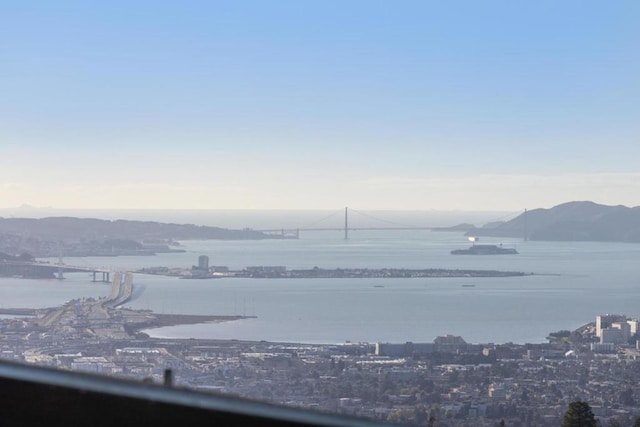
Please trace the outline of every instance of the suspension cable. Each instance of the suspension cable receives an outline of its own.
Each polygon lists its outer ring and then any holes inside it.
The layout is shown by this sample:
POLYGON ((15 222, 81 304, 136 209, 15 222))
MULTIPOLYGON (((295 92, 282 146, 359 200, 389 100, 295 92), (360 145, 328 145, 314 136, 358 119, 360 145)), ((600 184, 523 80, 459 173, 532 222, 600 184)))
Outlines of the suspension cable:
POLYGON ((327 216, 320 219, 305 227, 300 227, 303 228, 312 228, 316 226, 318 224, 329 219, 334 216, 338 215, 339 213, 344 212, 341 210, 337 210, 339 211, 334 212, 327 216))
POLYGON ((518 215, 522 214, 525 211, 523 210, 518 210, 520 211, 516 211, 510 212, 498 218, 488 221, 488 223, 497 222, 506 221, 507 218, 513 219, 518 215), (512 217, 513 215, 513 218, 509 218, 512 217))

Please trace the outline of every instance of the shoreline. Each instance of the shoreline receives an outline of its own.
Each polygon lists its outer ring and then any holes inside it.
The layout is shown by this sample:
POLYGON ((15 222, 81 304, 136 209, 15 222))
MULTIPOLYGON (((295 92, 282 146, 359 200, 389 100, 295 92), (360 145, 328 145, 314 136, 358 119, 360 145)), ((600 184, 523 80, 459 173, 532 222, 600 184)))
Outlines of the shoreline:
POLYGON ((220 323, 229 321, 240 320, 251 318, 256 318, 256 316, 224 315, 199 315, 177 314, 162 314, 154 313, 156 326, 152 328, 143 328, 146 329, 151 329, 174 326, 188 325, 210 323, 220 323))
MULTIPOLYGON (((119 315, 110 316, 111 327, 104 329, 104 325, 95 330, 96 335, 108 340, 116 337, 104 332, 109 329, 114 330, 118 329, 118 325, 125 334, 118 337, 120 339, 142 339, 143 341, 168 340, 175 342, 234 342, 283 344, 311 346, 369 344, 377 342, 373 341, 361 340, 338 342, 330 340, 326 341, 314 341, 298 340, 284 341, 280 339, 238 338, 229 337, 221 338, 205 337, 165 336, 152 334, 152 331, 170 327, 203 324, 214 324, 249 319, 257 319, 257 316, 228 315, 202 315, 154 313, 148 310, 140 310, 123 308, 114 311, 119 315)), ((69 302, 61 307, 45 309, 23 308, 0 308, 0 315, 13 316, 17 318, 29 317, 34 319, 39 328, 44 327, 48 329, 56 324, 69 304, 69 302), (55 319, 46 323, 46 319, 57 312, 55 319)), ((584 334, 590 328, 595 326, 595 322, 587 322, 572 330, 573 333, 584 334)), ((542 344, 549 339, 545 338, 538 342, 526 341, 515 345, 542 344)), ((95 302, 87 301, 86 303, 95 307, 95 302)), ((471 344, 484 343, 486 341, 479 341, 471 344)), ((108 312, 114 313, 113 309, 109 309, 108 312)))

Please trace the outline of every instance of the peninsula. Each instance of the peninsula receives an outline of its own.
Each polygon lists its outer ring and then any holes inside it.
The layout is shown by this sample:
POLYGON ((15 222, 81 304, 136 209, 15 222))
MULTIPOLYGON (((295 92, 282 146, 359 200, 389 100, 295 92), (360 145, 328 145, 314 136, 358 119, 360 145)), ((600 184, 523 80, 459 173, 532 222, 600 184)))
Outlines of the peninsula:
POLYGON ((58 332, 67 337, 68 341, 80 341, 89 339, 133 339, 137 337, 146 337, 140 330, 169 326, 204 323, 213 323, 250 318, 255 316, 196 315, 174 314, 159 314, 146 310, 136 310, 124 307, 133 294, 133 276, 131 272, 115 272, 109 296, 98 298, 85 298, 72 300, 59 307, 43 309, 14 308, 0 309, 0 315, 34 316, 32 323, 35 331, 45 330, 58 332))
POLYGON ((185 252, 179 247, 178 240, 250 240, 279 239, 284 237, 278 234, 269 234, 249 229, 235 230, 216 227, 154 222, 149 221, 111 220, 65 217, 49 217, 40 219, 26 218, 0 218, 0 251, 9 254, 28 254, 33 257, 84 256, 152 255, 165 252, 185 252))

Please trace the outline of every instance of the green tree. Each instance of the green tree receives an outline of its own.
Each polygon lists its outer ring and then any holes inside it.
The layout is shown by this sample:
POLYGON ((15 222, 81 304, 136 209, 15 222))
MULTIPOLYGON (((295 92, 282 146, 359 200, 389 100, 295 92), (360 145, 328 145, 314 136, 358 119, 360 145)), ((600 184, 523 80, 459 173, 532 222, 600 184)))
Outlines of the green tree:
POLYGON ((636 418, 634 423, 633 426, 634 427, 640 427, 640 417, 639 417, 637 418, 636 418))
POLYGON ((562 427, 596 427, 598 424, 592 411, 589 404, 584 401, 577 400, 570 403, 563 419, 562 427))

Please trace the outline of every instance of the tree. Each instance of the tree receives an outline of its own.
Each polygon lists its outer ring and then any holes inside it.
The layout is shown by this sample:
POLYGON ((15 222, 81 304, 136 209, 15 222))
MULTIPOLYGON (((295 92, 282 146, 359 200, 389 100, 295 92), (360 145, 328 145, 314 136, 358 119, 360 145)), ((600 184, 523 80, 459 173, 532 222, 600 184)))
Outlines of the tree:
POLYGON ((640 417, 639 417, 637 418, 636 418, 634 423, 633 426, 634 427, 640 427, 640 417))
POLYGON ((595 427, 598 425, 589 404, 584 401, 577 400, 570 403, 563 419, 562 427, 595 427))

